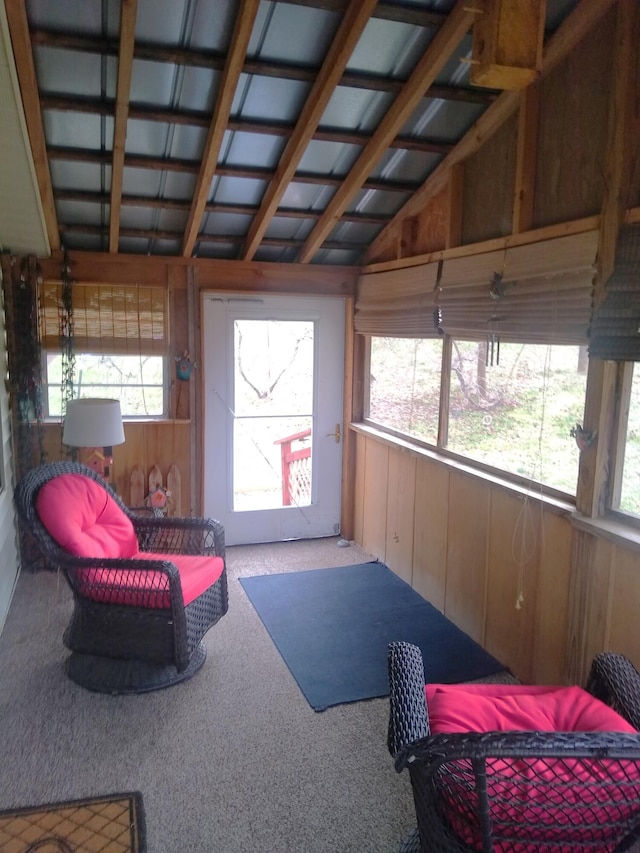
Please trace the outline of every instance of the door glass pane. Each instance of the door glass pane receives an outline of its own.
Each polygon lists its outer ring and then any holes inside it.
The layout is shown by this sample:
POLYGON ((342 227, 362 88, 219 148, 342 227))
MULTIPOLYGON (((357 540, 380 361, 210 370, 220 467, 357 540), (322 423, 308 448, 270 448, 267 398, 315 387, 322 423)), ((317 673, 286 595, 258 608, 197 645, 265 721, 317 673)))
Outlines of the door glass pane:
POLYGON ((311 466, 314 352, 314 321, 260 320, 237 319, 234 323, 234 348, 233 511, 241 511, 311 504, 311 466))

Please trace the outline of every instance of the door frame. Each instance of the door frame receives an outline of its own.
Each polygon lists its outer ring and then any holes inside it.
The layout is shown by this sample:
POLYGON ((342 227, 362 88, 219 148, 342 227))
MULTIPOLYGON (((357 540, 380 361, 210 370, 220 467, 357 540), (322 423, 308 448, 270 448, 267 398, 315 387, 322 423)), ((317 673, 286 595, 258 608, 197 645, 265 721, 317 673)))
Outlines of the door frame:
MULTIPOLYGON (((345 511, 348 518, 353 518, 353 488, 347 490, 350 503, 349 507, 344 507, 346 450, 350 443, 349 425, 350 421, 352 392, 352 348, 348 343, 353 341, 353 297, 339 294, 260 292, 235 292, 207 288, 200 291, 200 331, 201 341, 200 350, 203 367, 201 374, 202 412, 202 422, 200 426, 202 453, 201 499, 204 513, 205 502, 210 501, 207 495, 204 472, 207 462, 206 448, 207 432, 207 399, 209 392, 207 382, 207 366, 205 305, 207 301, 218 298, 222 301, 244 303, 250 306, 252 301, 257 302, 281 301, 284 314, 289 310, 294 314, 304 312, 304 301, 331 299, 336 305, 341 304, 344 324, 344 337, 340 343, 342 351, 341 372, 342 396, 336 399, 336 416, 341 426, 341 436, 340 447, 341 455, 337 496, 339 503, 339 510, 335 517, 341 533, 345 511), (349 421, 344 417, 349 413, 349 421)), ((225 339, 229 333, 225 322, 225 339)), ((318 431, 318 438, 322 434, 321 427, 318 431)), ((319 535, 310 532, 310 536, 319 535)), ((333 535, 329 533, 321 535, 333 535)))

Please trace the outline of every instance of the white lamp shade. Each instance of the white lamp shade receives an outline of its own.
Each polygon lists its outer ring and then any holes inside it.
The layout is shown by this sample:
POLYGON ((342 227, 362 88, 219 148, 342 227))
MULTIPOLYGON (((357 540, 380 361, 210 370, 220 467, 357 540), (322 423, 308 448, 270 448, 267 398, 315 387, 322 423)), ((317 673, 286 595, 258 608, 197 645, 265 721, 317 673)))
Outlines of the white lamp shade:
POLYGON ((80 447, 108 447, 124 443, 125 439, 120 404, 119 400, 98 398, 82 398, 73 400, 67 403, 62 442, 66 445, 80 447))

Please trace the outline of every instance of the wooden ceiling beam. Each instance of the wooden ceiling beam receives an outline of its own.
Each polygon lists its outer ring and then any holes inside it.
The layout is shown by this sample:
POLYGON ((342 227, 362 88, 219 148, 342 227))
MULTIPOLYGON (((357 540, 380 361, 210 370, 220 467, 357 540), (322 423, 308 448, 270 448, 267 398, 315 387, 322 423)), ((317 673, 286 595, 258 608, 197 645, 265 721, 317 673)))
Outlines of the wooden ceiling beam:
MULTIPOLYGON (((129 103, 129 119, 140 120, 187 126, 208 127, 210 123, 210 115, 202 111, 169 109, 162 109, 145 105, 138 105, 129 103)), ((40 98, 42 110, 48 110, 103 115, 113 115, 114 101, 109 99, 86 97, 72 97, 64 95, 44 95, 40 98)), ((280 122, 271 122, 238 118, 230 118, 226 129, 239 132, 289 137, 295 126, 290 123, 280 122)), ((435 139, 411 136, 399 135, 392 142, 390 147, 399 149, 441 154, 446 154, 453 149, 455 143, 448 143, 435 139)), ((315 140, 364 146, 368 141, 371 134, 360 131, 346 131, 339 128, 318 126, 312 137, 315 140)))
POLYGON ((29 139, 35 170, 47 236, 51 252, 60 249, 60 237, 46 146, 46 142, 38 92, 38 86, 24 0, 16 0, 4 4, 11 38, 14 58, 29 139))
POLYGON ((218 162, 220 149, 229 118, 233 99, 241 73, 260 0, 242 0, 237 13, 229 51, 219 84, 211 123, 194 192, 193 201, 183 239, 182 253, 186 258, 192 254, 218 162))
POLYGON ((405 86, 383 118, 351 170, 328 204, 321 218, 305 242, 298 260, 303 263, 310 262, 339 219, 353 197, 360 189, 395 136, 408 119, 428 88, 441 70, 473 23, 476 14, 465 5, 466 0, 458 1, 420 59, 405 86))
MULTIPOLYGON (((198 173, 200 161, 178 158, 160 158, 143 155, 126 155, 124 167, 146 169, 154 171, 172 171, 190 174, 198 173)), ((110 165, 111 160, 110 151, 97 151, 90 149, 72 148, 51 146, 46 149, 50 160, 65 160, 69 162, 87 162, 110 165)), ((218 166, 217 172, 219 176, 257 180, 268 182, 273 178, 274 173, 272 169, 258 167, 218 166)), ((416 191, 420 185, 414 182, 369 178, 361 188, 392 192, 410 194, 416 191)), ((324 186, 340 186, 345 178, 339 175, 326 175, 304 172, 297 172, 292 182, 324 186)))
POLYGON ((115 111, 111 180, 109 246, 110 253, 118 253, 118 238, 120 223, 120 210, 125 154, 127 125, 133 61, 137 7, 137 0, 121 0, 120 41, 115 111))
MULTIPOLYGON (((188 212, 190 208, 190 202, 186 200, 122 194, 121 199, 121 207, 131 206, 154 209, 188 212)), ((101 205, 109 204, 110 200, 109 195, 105 193, 79 190, 59 189, 55 191, 55 201, 70 201, 101 205)), ((237 215, 254 216, 258 210, 257 205, 215 202, 206 204, 205 213, 219 213, 237 215)), ((321 215, 321 211, 286 207, 278 207, 277 218, 305 220, 317 220, 321 215)), ((345 213, 341 220, 363 224, 383 225, 390 220, 390 216, 359 213, 345 213)))
MULTIPOLYGON (((449 169, 455 164, 463 161, 480 149, 510 117, 521 103, 519 91, 504 91, 472 126, 449 155, 444 158, 426 180, 419 191, 400 209, 372 243, 366 254, 366 259, 374 258, 379 250, 385 245, 407 217, 417 215, 435 195, 443 189, 447 182, 449 169)), ((613 5, 617 0, 581 0, 550 38, 544 50, 541 79, 550 73, 570 52, 613 5)))
MULTIPOLYGON (((210 69, 219 71, 224 68, 225 55, 217 51, 196 50, 137 42, 134 51, 134 59, 210 69)), ((118 56, 118 43, 114 40, 88 36, 78 36, 54 30, 34 29, 31 33, 32 44, 72 51, 95 53, 104 56, 118 56)), ((298 81, 312 84, 318 72, 317 67, 247 58, 242 69, 245 74, 298 81)), ((386 92, 396 94, 402 90, 406 80, 366 72, 344 71, 339 86, 386 92)), ((470 87, 434 83, 424 97, 475 103, 492 103, 499 93, 488 90, 474 89, 470 87)))
POLYGON ((255 254, 277 209, 316 130, 328 103, 376 5, 377 0, 352 0, 347 8, 300 114, 278 163, 274 176, 263 197, 262 202, 249 230, 245 247, 244 260, 251 260, 255 254))
MULTIPOLYGON (((180 241, 182 237, 182 231, 136 228, 122 228, 120 233, 123 238, 157 240, 180 241)), ((79 223, 68 223, 61 226, 62 233, 71 233, 102 237, 106 236, 106 229, 99 225, 94 225, 79 223)), ((245 239, 244 235, 199 233, 197 239, 199 243, 214 243, 226 245, 241 245, 245 239)), ((299 249, 303 241, 290 238, 265 238, 262 245, 269 247, 290 248, 299 249)), ((364 248, 362 243, 351 242, 327 242, 326 249, 360 251, 364 248)))

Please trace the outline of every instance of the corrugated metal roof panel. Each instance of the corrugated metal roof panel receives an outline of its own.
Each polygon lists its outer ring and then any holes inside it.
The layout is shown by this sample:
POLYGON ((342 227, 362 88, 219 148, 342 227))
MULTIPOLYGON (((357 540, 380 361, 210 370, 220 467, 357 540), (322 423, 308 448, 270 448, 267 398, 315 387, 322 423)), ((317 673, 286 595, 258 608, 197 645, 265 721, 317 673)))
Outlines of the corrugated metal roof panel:
POLYGON ((341 85, 336 87, 326 107, 321 120, 321 126, 351 130, 372 131, 393 104, 394 94, 341 85))
POLYGON ((279 205, 283 207, 290 207, 303 210, 323 210, 335 192, 335 187, 322 186, 310 184, 304 184, 294 180, 288 185, 279 205))
POLYGON ((197 257, 208 258, 237 259, 238 255, 238 246, 222 243, 206 242, 202 241, 197 243, 197 257))
POLYGON ((130 205, 121 206, 120 215, 120 223, 122 228, 149 230, 154 226, 154 214, 156 213, 153 209, 149 208, 130 205))
POLYGON ((188 23, 188 14, 192 4, 191 0, 138 0, 138 5, 136 19, 136 38, 142 41, 166 44, 176 44, 176 39, 182 35, 185 27, 188 23))
POLYGON ((316 66, 320 65, 340 22, 340 15, 320 8, 297 6, 293 4, 268 2, 263 0, 249 46, 248 55, 284 62, 316 66))
POLYGON ((77 201, 69 201, 62 199, 56 200, 56 208, 58 215, 62 221, 68 224, 83 225, 91 225, 100 226, 109 221, 110 209, 110 204, 103 205, 94 203, 77 201))
POLYGON ((308 219, 288 218, 275 216, 271 219, 265 235, 267 238, 305 240, 316 223, 314 219, 308 219))
POLYGON ((390 149, 386 151, 372 172, 372 176, 390 180, 422 182, 442 159, 441 155, 426 152, 403 150, 398 149, 394 150, 390 149))
POLYGON ((77 190, 100 192, 106 187, 110 187, 111 177, 111 167, 93 163, 74 162, 59 160, 50 161, 50 168, 53 184, 56 189, 77 190))
POLYGON ((480 116, 486 107, 484 105, 460 101, 449 101, 441 99, 432 99, 424 98, 401 130, 401 134, 413 135, 419 137, 424 136, 444 142, 455 143, 480 116))
POLYGON ((281 156, 287 141, 286 136, 274 136, 265 134, 237 132, 228 135, 228 139, 223 146, 224 155, 220 157, 220 162, 226 165, 255 166, 275 169, 281 156))
POLYGON ((301 160, 297 171, 316 174, 337 175, 345 175, 355 162, 362 150, 360 146, 348 144, 312 140, 308 145, 301 160))
POLYGON ((61 243, 67 250, 76 250, 102 252, 106 250, 108 246, 108 242, 101 236, 76 232, 71 229, 63 231, 61 243))
POLYGON ((201 233, 212 235, 221 235, 244 236, 247 234, 253 217, 245 215, 228 213, 219 213, 211 212, 205 214, 201 233))
POLYGON ((175 231, 183 234, 187 224, 188 218, 188 210, 155 209, 156 227, 161 231, 175 231))
POLYGON ((153 254, 168 256, 172 256, 179 255, 181 251, 181 239, 173 240, 159 239, 153 241, 153 254))
POLYGON ((373 191, 362 189, 355 194, 347 208, 348 212, 358 212, 379 215, 389 216, 394 215, 410 197, 410 192, 373 191))
POLYGON ((26 0, 29 22, 32 27, 47 27, 69 33, 86 33, 97 36, 102 35, 118 38, 120 15, 120 0, 84 0, 80 3, 51 2, 51 0, 26 0))
POLYGON ((428 28, 416 27, 410 24, 376 18, 371 18, 348 62, 348 69, 394 77, 405 77, 409 74, 433 37, 435 31, 428 28))
POLYGON ((54 93, 96 97, 103 95, 111 98, 115 97, 117 74, 117 59, 113 57, 102 57, 98 54, 56 48, 45 46, 36 46, 34 53, 34 61, 36 66, 40 91, 54 93))
MULTIPOLYGON (((310 85, 300 81, 259 76, 255 76, 248 80, 244 80, 245 85, 238 86, 238 97, 239 103, 234 102, 232 113, 244 118, 265 119, 272 121, 294 122, 299 114, 303 104, 309 92, 310 85)), ((241 76, 246 79, 246 74, 241 76)))
POLYGON ((44 110, 42 115, 47 140, 49 146, 102 150, 103 146, 107 150, 112 149, 113 131, 113 119, 110 117, 72 112, 64 112, 56 110, 44 110))
POLYGON ((245 178, 225 177, 214 179, 213 189, 209 199, 223 203, 233 203, 259 205, 261 201, 267 186, 266 181, 245 178))
MULTIPOLYGON (((383 151, 373 143, 375 167, 359 187, 349 173, 430 44, 443 17, 454 8, 454 0, 384 0, 355 39, 356 47, 347 61, 342 84, 327 94, 319 129, 311 128, 307 145, 291 165, 298 176, 285 187, 275 185, 280 207, 321 214, 334 196, 338 179, 351 195, 336 214, 337 224, 313 260, 319 263, 351 263, 436 167, 497 95, 469 85, 470 35, 461 40, 435 77, 440 91, 425 92, 403 127, 392 128, 396 136, 410 137, 383 151), (373 221, 340 219, 343 211, 368 215, 373 221)), ((122 173, 121 250, 131 252, 180 253, 202 159, 225 66, 230 53, 237 15, 244 9, 239 0, 138 0, 133 61, 126 132, 126 162, 122 173), (160 234, 158 239, 135 235, 136 230, 160 234)), ((338 33, 347 4, 310 0, 261 0, 250 37, 247 56, 233 95, 229 122, 222 124, 217 173, 198 201, 217 205, 197 225, 205 237, 196 242, 196 251, 207 257, 240 257, 243 240, 271 182, 278 181, 278 168, 316 77, 338 33)), ((82 3, 52 3, 48 0, 26 0, 48 147, 75 150, 51 152, 50 169, 61 233, 75 244, 97 242, 103 251, 109 250, 109 207, 121 4, 116 0, 86 0, 82 3), (102 236, 80 233, 79 225, 103 228, 102 236), (88 193, 96 194, 98 201, 87 202, 88 193)), ((266 222, 264 241, 254 258, 296 261, 302 242, 313 233, 318 217, 293 218, 280 213, 266 222)), ((578 0, 547 0, 547 26, 556 27, 578 0)))

